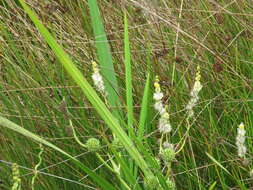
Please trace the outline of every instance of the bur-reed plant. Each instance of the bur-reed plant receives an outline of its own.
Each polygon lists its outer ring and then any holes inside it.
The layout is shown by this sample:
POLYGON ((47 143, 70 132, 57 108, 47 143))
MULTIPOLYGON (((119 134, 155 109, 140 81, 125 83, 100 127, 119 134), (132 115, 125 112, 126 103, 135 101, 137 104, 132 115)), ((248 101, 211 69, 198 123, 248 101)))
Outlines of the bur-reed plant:
MULTIPOLYGON (((126 6, 124 34, 124 45, 118 46, 117 51, 124 47, 124 56, 113 55, 110 46, 114 47, 113 35, 105 33, 96 1, 78 2, 70 1, 67 7, 71 7, 73 12, 82 12, 84 29, 93 30, 97 53, 87 51, 86 47, 87 43, 81 45, 81 49, 75 48, 71 49, 72 41, 65 43, 65 33, 60 30, 53 30, 59 23, 47 19, 36 6, 32 9, 37 11, 43 24, 49 29, 50 33, 40 24, 29 9, 25 8, 33 20, 40 34, 37 41, 43 45, 42 57, 54 57, 49 52, 55 52, 58 59, 53 65, 49 59, 35 62, 41 64, 33 64, 32 55, 26 56, 26 50, 18 48, 7 29, 2 29, 4 38, 8 41, 9 45, 7 49, 2 51, 9 64, 6 68, 10 74, 13 70, 13 80, 18 82, 10 83, 1 95, 5 104, 3 112, 21 115, 19 120, 7 115, 9 119, 1 118, 1 125, 11 129, 31 138, 45 147, 42 165, 37 169, 38 174, 44 171, 53 172, 48 165, 57 162, 63 176, 68 176, 69 179, 58 179, 65 183, 56 183, 50 178, 40 176, 40 180, 36 180, 35 184, 47 189, 83 189, 168 189, 172 189, 176 186, 180 189, 227 189, 231 187, 245 189, 251 185, 243 180, 248 174, 251 163, 237 156, 235 139, 238 120, 242 121, 241 114, 233 115, 232 111, 234 106, 223 107, 223 105, 234 105, 236 95, 244 100, 249 100, 248 88, 243 90, 236 85, 247 84, 246 76, 242 75, 243 71, 248 66, 241 66, 239 60, 247 59, 238 48, 249 42, 240 38, 242 33, 241 22, 237 22, 236 26, 232 30, 238 35, 224 48, 218 40, 223 38, 211 38, 213 29, 218 36, 216 29, 224 29, 213 25, 206 27, 207 33, 198 32, 192 33, 190 27, 188 36, 193 37, 200 47, 185 37, 181 30, 186 31, 183 24, 176 24, 177 42, 173 44, 173 30, 169 27, 158 24, 156 18, 168 16, 171 18, 161 20, 165 23, 174 16, 167 14, 159 16, 160 12, 153 9, 141 9, 140 15, 144 14, 149 23, 155 22, 164 40, 169 43, 169 48, 175 46, 178 56, 174 58, 164 44, 164 50, 146 58, 140 53, 143 49, 136 48, 142 37, 154 45, 159 34, 154 27, 143 36, 138 29, 131 33, 137 40, 130 44, 135 47, 131 51, 128 33, 127 13, 135 15, 135 19, 141 19, 134 13, 135 8, 126 6), (24 82, 28 77, 33 81, 32 85, 49 85, 56 86, 60 80, 64 86, 62 90, 52 88, 53 93, 47 98, 48 103, 43 102, 37 105, 26 105, 34 95, 24 95, 27 93, 18 93, 11 97, 8 88, 23 87, 16 76, 19 70, 25 75, 24 82), (95 59, 101 75, 95 79, 102 79, 107 93, 95 92, 96 86, 86 82, 92 80, 91 61, 95 59), (149 84, 157 81, 154 75, 159 75, 162 94, 156 94, 157 102, 164 104, 159 110, 164 114, 157 113, 153 108, 152 92, 157 90, 149 84), (33 114, 45 112, 48 118, 25 121, 21 112, 27 113, 30 117, 29 107, 33 114), (230 59, 227 54, 214 56, 220 49, 230 49, 236 62, 228 63, 230 59), (36 125, 45 126, 50 125, 49 133, 36 132, 32 127, 36 125), (202 78, 201 84, 192 77, 195 70, 199 71, 196 65, 200 65, 202 78), (57 70, 61 79, 53 84, 49 82, 55 77, 49 69, 57 70), (81 181, 77 186, 66 185, 70 179, 76 179, 81 181), (81 88, 67 90, 64 83, 73 85, 80 84, 81 88), (85 109, 76 112, 72 109, 78 104, 85 105, 85 109), (81 50, 81 63, 75 58, 74 53, 81 50), (57 111, 55 104, 59 101, 64 102, 57 111), (146 79, 144 92, 136 83, 144 84, 146 79), (182 43, 187 44, 191 47, 181 50, 182 43), (158 130, 157 126, 166 126, 166 131, 158 130), (42 42, 41 37, 45 38, 50 48, 42 42), (73 79, 64 74, 63 66, 73 79), (149 65, 143 64, 135 59, 144 60, 149 65), (87 107, 96 108, 97 112, 88 110, 87 107), (88 62, 83 60, 87 54, 89 58, 88 62), (81 77, 81 71, 86 77, 87 81, 81 77), (46 72, 42 72, 36 68, 44 68, 46 72), (62 47, 67 50, 68 55, 62 51, 62 47), (91 17, 87 15, 89 6, 91 17), (61 163, 66 163, 66 167, 61 167, 61 163), (18 122, 19 126, 8 120, 18 122), (187 52, 185 57, 179 54, 187 52), (82 62, 88 63, 83 68, 82 62), (86 25, 91 21, 92 27, 86 25), (76 155, 84 152, 83 156, 76 155), (224 75, 219 71, 226 71, 224 75), (56 94, 56 98, 49 98, 56 94), (13 98, 11 103, 7 100, 13 98), (87 103, 86 98, 92 103, 87 103), (215 66, 209 66, 214 62, 215 66), (219 87, 225 89, 219 91, 219 87)), ((30 166, 34 172, 34 166, 27 162, 28 157, 32 160, 38 155, 37 151, 16 159, 3 156, 9 160, 19 160, 21 171, 25 170, 21 165, 30 166)), ((250 123, 249 111, 246 107, 251 105, 240 99, 237 110, 246 110, 244 122, 250 123)), ((202 13, 215 21, 215 17, 208 3, 202 1, 201 5, 207 10, 202 13)), ((190 24, 193 15, 184 16, 183 12, 188 10, 182 10, 187 1, 181 1, 180 16, 190 24)), ((226 13, 223 19, 229 21, 224 28, 226 34, 231 29, 229 25, 235 24, 234 20, 227 19, 230 13, 226 13)), ((31 179, 27 173, 22 179, 22 186, 26 187, 26 180, 31 186, 31 181, 35 175, 31 172, 31 179)), ((25 19, 26 23, 25 28, 31 27, 28 33, 32 36, 36 31, 29 19, 25 19)), ((108 1, 98 1, 100 5, 115 6, 108 1)), ((115 17, 113 12, 109 19, 105 18, 104 22, 110 23, 115 17)), ((23 47, 37 48, 36 41, 23 47)), ((250 160, 250 146, 245 153, 250 160)), ((18 134, 15 142, 24 141, 18 134)), ((23 153, 22 147, 18 146, 15 150, 23 153)), ((12 79, 3 80, 3 86, 12 79)), ((75 27, 80 17, 75 17, 75 27)), ((251 130, 247 128, 247 135, 251 135, 251 130)), ((155 48, 144 51, 156 52, 155 48)), ((29 138, 29 149, 33 149, 29 138)), ((6 147, 11 147, 11 143, 6 143, 6 147)), ((37 158, 30 163, 37 163, 37 158)), ((10 6, 13 1, 7 1, 10 6)), ((7 134, 15 135, 12 131, 7 134)), ((34 4, 26 1, 30 6, 34 4)), ((194 12, 201 17, 201 13, 194 12)), ((22 11, 21 18, 25 18, 22 11)), ((107 24, 107 31, 111 31, 107 24)), ((251 139, 242 137, 246 141, 251 139)), ((67 23, 71 20, 65 18, 67 23)), ((118 17, 121 22, 123 17, 118 17)), ((102 86, 100 81, 97 86, 102 86)), ((232 17, 238 17, 232 13, 232 17)), ((58 7, 53 9, 59 11, 58 7)))
MULTIPOLYGON (((100 116, 101 116, 121 142, 138 167, 142 170, 146 178, 153 178, 154 174, 141 154, 134 144, 133 139, 130 139, 120 125, 119 120, 121 118, 115 118, 110 112, 106 106, 99 97, 80 72, 72 62, 68 55, 64 51, 45 27, 38 19, 36 15, 26 4, 23 0, 19 0, 25 11, 29 16, 37 28, 48 44, 52 49, 59 60, 63 65, 66 69, 66 70, 77 84, 78 84, 92 104, 96 109, 100 116)), ((26 133, 24 129, 22 134, 24 134, 44 144, 52 147, 56 150, 60 150, 53 145, 31 133, 26 133)), ((94 174, 90 176, 103 188, 108 189, 115 189, 105 180, 99 180, 94 174)), ((80 162, 75 159, 71 156, 63 151, 59 151, 70 157, 85 171, 90 175, 91 169, 88 173, 88 168, 86 166, 79 164, 80 162)), ((95 1, 90 1, 91 7, 91 11, 97 11, 95 6, 97 6, 96 3, 94 4, 95 1)), ((3 118, 1 125, 8 127, 9 121, 4 122, 3 118)), ((21 133, 21 128, 15 124, 15 130, 21 133)), ((144 149, 141 150, 144 151, 144 149)))

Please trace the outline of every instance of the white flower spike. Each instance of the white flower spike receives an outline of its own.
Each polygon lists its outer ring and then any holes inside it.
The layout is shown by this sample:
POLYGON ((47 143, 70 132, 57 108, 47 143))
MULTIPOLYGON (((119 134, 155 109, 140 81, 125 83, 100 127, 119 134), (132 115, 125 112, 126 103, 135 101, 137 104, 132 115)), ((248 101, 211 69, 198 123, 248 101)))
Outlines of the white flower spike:
POLYGON ((237 131, 236 143, 237 147, 238 155, 240 158, 244 158, 246 154, 247 150, 247 149, 245 145, 245 135, 246 133, 245 128, 243 123, 242 123, 238 126, 237 131))
POLYGON ((201 77, 200 71, 200 67, 198 65, 197 70, 196 76, 195 78, 195 82, 193 88, 190 93, 191 98, 186 107, 187 111, 188 111, 188 115, 189 117, 193 117, 194 113, 193 109, 197 102, 198 102, 199 98, 199 96, 198 95, 203 86, 202 85, 200 81, 201 77))
POLYGON ((92 78, 95 86, 100 93, 105 96, 108 94, 105 92, 105 88, 103 79, 99 71, 99 69, 96 62, 94 60, 92 63, 93 71, 92 78))
POLYGON ((160 133, 165 134, 171 132, 172 128, 170 123, 169 120, 169 115, 166 111, 161 117, 159 120, 158 129, 160 133))
POLYGON ((162 101, 163 96, 164 96, 162 92, 161 91, 160 85, 159 83, 159 79, 157 75, 154 83, 155 91, 155 92, 153 96, 153 98, 155 101, 154 107, 159 113, 161 116, 164 112, 165 114, 165 109, 163 104, 162 101))
POLYGON ((165 134, 170 133, 172 129, 171 125, 169 121, 169 114, 166 110, 166 108, 162 102, 163 94, 160 87, 159 80, 159 79, 157 75, 154 83, 155 91, 153 98, 155 101, 154 106, 155 110, 159 111, 160 117, 158 125, 158 129, 160 133, 165 134))

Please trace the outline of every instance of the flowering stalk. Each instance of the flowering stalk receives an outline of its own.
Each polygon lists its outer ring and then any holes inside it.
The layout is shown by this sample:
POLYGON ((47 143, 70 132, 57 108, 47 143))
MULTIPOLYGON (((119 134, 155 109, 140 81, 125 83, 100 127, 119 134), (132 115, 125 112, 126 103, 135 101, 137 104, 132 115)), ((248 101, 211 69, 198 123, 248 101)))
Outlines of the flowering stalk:
POLYGON ((155 94, 154 92, 153 98, 155 101, 154 108, 159 112, 160 116, 158 127, 158 129, 161 134, 165 134, 170 132, 172 129, 172 128, 169 121, 169 114, 166 109, 166 108, 162 102, 163 94, 160 87, 159 80, 158 76, 157 75, 155 81, 154 85, 155 89, 155 94))
POLYGON ((92 77, 94 84, 97 89, 103 96, 107 96, 107 94, 105 90, 105 87, 103 79, 101 73, 100 75, 99 69, 96 62, 94 60, 92 63, 93 72, 92 77))
POLYGON ((196 104, 199 99, 199 96, 198 95, 203 86, 202 85, 200 81, 201 77, 200 68, 198 65, 197 70, 196 76, 195 78, 195 82, 193 88, 190 93, 191 98, 186 107, 186 108, 188 112, 188 118, 193 117, 194 113, 193 108, 196 104))
POLYGON ((246 133, 245 128, 243 123, 242 123, 238 126, 237 131, 236 143, 237 147, 238 155, 240 158, 245 158, 246 153, 247 149, 245 145, 245 135, 246 133))
POLYGON ((21 190, 21 180, 20 176, 19 167, 16 163, 13 163, 12 168, 12 174, 13 186, 12 184, 11 190, 21 190))
POLYGON ((165 108, 162 102, 162 99, 164 95, 163 94, 161 91, 160 85, 159 83, 159 79, 157 75, 154 83, 155 91, 155 92, 153 96, 153 98, 155 101, 154 107, 159 113, 161 116, 164 112, 165 114, 165 108))
MULTIPOLYGON (((154 105, 154 109, 157 110, 160 116, 158 124, 158 129, 161 134, 160 144, 159 153, 160 157, 166 166, 167 167, 167 171, 166 178, 167 178, 166 183, 170 190, 174 190, 175 188, 175 184, 173 180, 171 178, 171 164, 172 162, 175 158, 175 151, 173 146, 174 145, 167 142, 167 138, 167 134, 171 132, 172 128, 169 119, 169 114, 167 110, 167 106, 164 105, 162 101, 163 96, 164 96, 161 90, 161 89, 158 76, 157 75, 154 83, 155 91, 155 92, 153 96, 154 101, 155 101, 154 105), (164 136, 166 139, 166 141, 163 143, 164 136)), ((158 178, 146 178, 144 182, 145 186, 146 186, 150 189, 162 189, 157 179, 158 178)))

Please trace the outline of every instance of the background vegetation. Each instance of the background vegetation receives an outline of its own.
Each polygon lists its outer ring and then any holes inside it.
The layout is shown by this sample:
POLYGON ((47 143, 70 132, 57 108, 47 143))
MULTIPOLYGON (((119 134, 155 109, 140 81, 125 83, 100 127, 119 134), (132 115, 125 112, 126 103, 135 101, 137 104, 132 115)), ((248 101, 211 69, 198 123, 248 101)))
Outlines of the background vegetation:
MULTIPOLYGON (((148 73, 153 84, 155 74, 160 76, 162 90, 166 95, 163 101, 169 105, 170 120, 173 130, 168 140, 176 145, 182 139, 187 127, 185 107, 190 98, 189 94, 194 82, 197 64, 201 70, 203 88, 200 93, 200 100, 195 109, 195 117, 190 122, 191 128, 184 147, 172 164, 172 175, 178 189, 251 189, 253 184, 248 172, 252 169, 252 124, 253 120, 252 107, 252 85, 253 63, 252 48, 253 6, 251 1, 229 0, 216 1, 212 0, 180 0, 176 1, 162 0, 147 0, 143 1, 127 0, 101 0, 97 1, 110 47, 106 49, 106 43, 98 44, 96 40, 107 40, 99 28, 96 33, 96 25, 99 21, 94 21, 96 15, 90 1, 80 0, 51 0, 37 1, 27 0, 26 3, 37 13, 39 20, 43 23, 88 81, 92 85, 92 59, 98 62, 107 85, 113 84, 108 105, 112 114, 120 120, 121 126, 127 133, 152 170, 152 162, 147 158, 158 155, 160 133, 157 129, 158 116, 153 108, 152 94, 154 90, 151 84, 148 91, 149 97, 146 109, 148 115, 145 119, 143 140, 137 139, 128 126, 132 123, 137 132, 143 95, 148 73), (245 123, 246 132, 247 161, 238 158, 235 143, 237 128, 241 121, 245 123), (127 40, 124 31, 124 12, 128 19, 130 53, 126 49, 127 40), (125 100, 132 95, 125 79, 132 79, 133 113, 125 111, 131 109, 131 102, 125 100), (131 72, 126 78, 125 62, 127 55, 131 57, 131 72), (114 71, 107 68, 109 63, 114 63, 114 71), (116 74, 115 78, 106 72, 116 74), (140 147, 139 142, 143 142, 144 147, 140 147), (145 147, 149 147, 149 151, 144 151, 145 147), (108 57, 108 52, 113 55, 108 57)), ((0 110, 1 115, 60 148, 80 161, 84 165, 118 189, 127 189, 113 172, 109 170, 96 154, 82 147, 75 141, 69 121, 71 119, 78 137, 83 142, 92 137, 99 138, 103 148, 98 153, 109 163, 115 157, 115 162, 120 163, 125 175, 121 176, 132 189, 143 188, 144 175, 138 168, 130 153, 123 150, 120 156, 109 146, 114 136, 105 120, 101 118, 81 89, 67 73, 64 67, 54 53, 54 48, 50 47, 21 6, 20 2, 11 0, 0 1, 0 110), (133 179, 127 175, 127 171, 134 175, 133 179)), ((0 171, 1 189, 10 189, 13 184, 11 166, 13 162, 20 166, 22 189, 31 189, 31 181, 34 174, 33 170, 39 159, 40 148, 38 143, 9 129, 0 127, 0 171)), ((42 156, 43 159, 34 189, 98 189, 99 185, 67 157, 53 149, 45 146, 42 156)))

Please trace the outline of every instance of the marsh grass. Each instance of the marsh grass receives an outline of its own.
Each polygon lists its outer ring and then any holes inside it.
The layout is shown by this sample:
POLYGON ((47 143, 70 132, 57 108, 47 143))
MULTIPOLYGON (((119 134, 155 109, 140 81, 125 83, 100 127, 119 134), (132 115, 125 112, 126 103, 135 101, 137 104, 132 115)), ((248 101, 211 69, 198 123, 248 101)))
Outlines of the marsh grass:
POLYGON ((1 149, 0 156, 2 189, 10 189, 12 185, 11 163, 18 163, 22 189, 29 189, 34 175, 33 170, 38 162, 38 143, 44 143, 43 160, 38 170, 35 185, 36 189, 95 189, 99 187, 106 189, 145 189, 144 182, 147 177, 157 176, 162 186, 166 189, 163 165, 159 168, 155 160, 159 150, 159 134, 157 124, 159 117, 153 108, 152 95, 154 91, 152 85, 155 74, 160 76, 162 90, 165 94, 164 103, 169 105, 170 120, 174 130, 167 139, 178 147, 188 134, 183 148, 172 163, 172 176, 176 183, 177 189, 249 189, 253 187, 249 172, 252 167, 252 90, 252 12, 253 8, 249 1, 180 1, 176 2, 166 1, 96 1, 72 1, 68 0, 48 1, 25 1, 38 16, 43 25, 30 13, 31 20, 24 11, 30 12, 16 1, 1 1, 0 30, 0 72, 1 132, 0 137, 1 149), (103 97, 97 94, 91 86, 91 60, 98 60, 110 97, 106 106, 102 101, 103 97), (197 65, 200 65, 203 88, 200 93, 200 100, 194 109, 195 115, 193 119, 187 120, 186 106, 190 98, 189 94, 194 82, 197 65), (237 156, 235 141, 237 127, 243 121, 245 125, 248 163, 237 156), (101 149, 97 152, 90 152, 76 143, 69 123, 70 118, 77 136, 83 144, 90 138, 98 138, 101 142, 101 149), (115 136, 121 143, 120 148, 113 146, 115 136), (120 164, 120 173, 115 172, 120 164), (191 127, 187 133, 187 125, 191 127))

